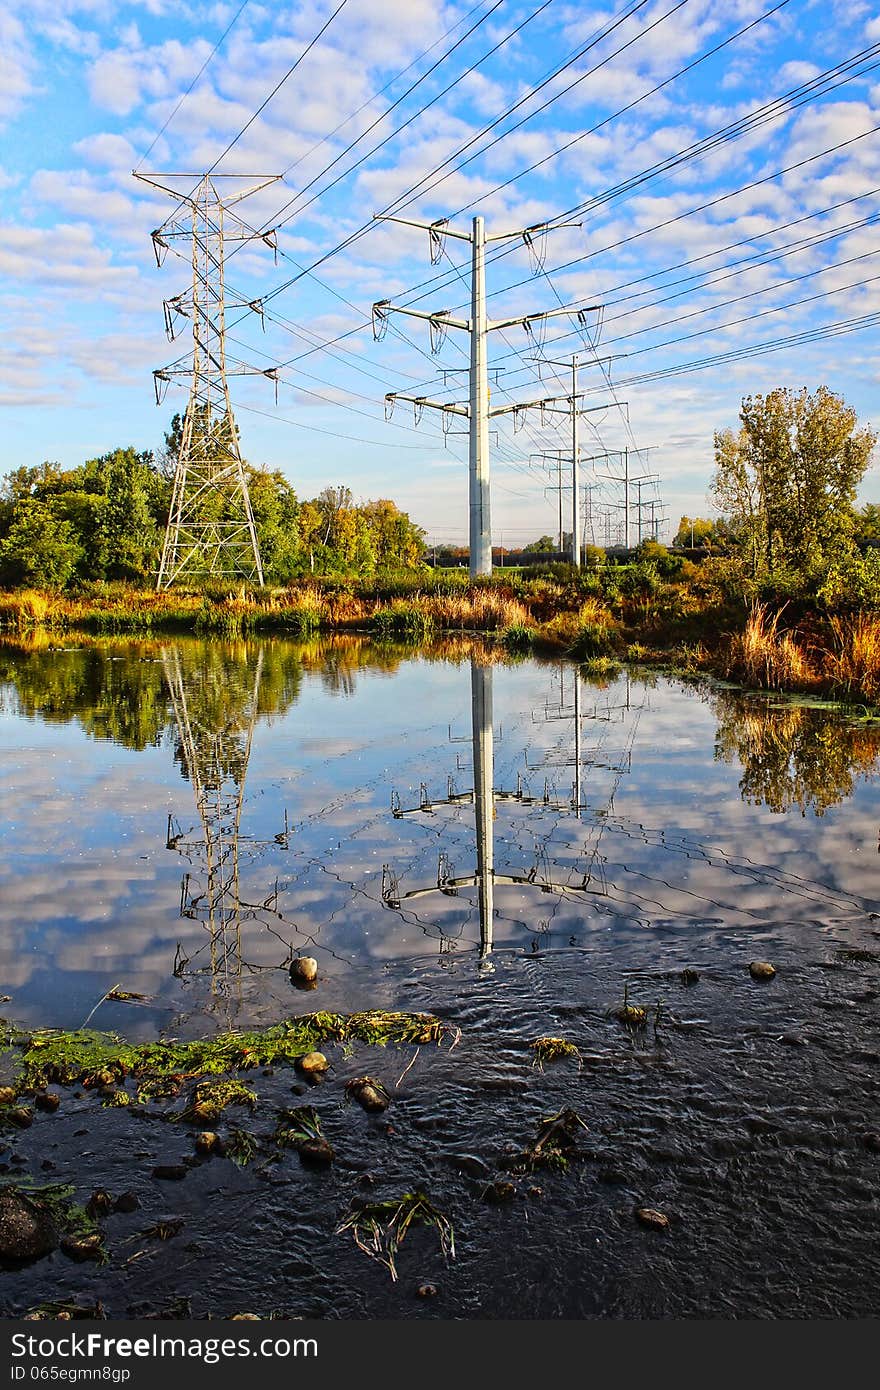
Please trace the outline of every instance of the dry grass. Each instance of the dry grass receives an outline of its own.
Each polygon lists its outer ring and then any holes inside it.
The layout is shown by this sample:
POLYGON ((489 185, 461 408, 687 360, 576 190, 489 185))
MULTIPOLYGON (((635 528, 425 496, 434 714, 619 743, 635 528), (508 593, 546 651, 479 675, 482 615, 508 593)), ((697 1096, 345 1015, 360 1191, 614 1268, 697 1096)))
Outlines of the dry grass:
POLYGON ((0 626, 19 632, 51 621, 53 616, 63 609, 64 601, 55 594, 33 590, 22 591, 0 594, 0 626))
POLYGON ((758 603, 753 606, 743 632, 733 636, 726 658, 727 674, 736 676, 749 684, 760 688, 783 689, 811 689, 820 684, 821 678, 803 650, 799 647, 790 633, 778 631, 783 610, 771 614, 766 605, 758 603))
POLYGON ((480 631, 497 631, 510 626, 527 624, 530 619, 529 610, 523 603, 507 594, 488 588, 474 588, 464 593, 432 596, 423 599, 437 628, 480 631))
POLYGON ((826 654, 825 668, 827 676, 835 690, 873 702, 880 696, 880 618, 877 614, 862 612, 850 618, 831 618, 831 625, 835 648, 826 654))

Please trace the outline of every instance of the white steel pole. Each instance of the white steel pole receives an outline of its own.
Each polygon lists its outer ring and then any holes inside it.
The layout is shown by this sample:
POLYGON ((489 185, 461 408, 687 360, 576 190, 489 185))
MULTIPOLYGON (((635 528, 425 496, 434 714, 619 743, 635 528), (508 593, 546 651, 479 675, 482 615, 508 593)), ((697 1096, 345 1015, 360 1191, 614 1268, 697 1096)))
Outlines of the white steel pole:
POLYGON ((472 245, 472 283, 470 339, 469 467, 469 576, 492 575, 489 474, 489 410, 487 344, 488 337, 485 286, 485 224, 481 215, 473 218, 472 245))
POLYGON ((480 950, 481 969, 490 969, 489 960, 493 946, 494 886, 494 775, 492 673, 492 666, 482 666, 474 656, 471 656, 472 713, 477 879, 481 945, 480 950))
POLYGON ((581 563, 579 449, 578 373, 578 358, 576 354, 572 356, 572 392, 571 415, 572 437, 572 532, 571 555, 573 565, 579 567, 581 563))

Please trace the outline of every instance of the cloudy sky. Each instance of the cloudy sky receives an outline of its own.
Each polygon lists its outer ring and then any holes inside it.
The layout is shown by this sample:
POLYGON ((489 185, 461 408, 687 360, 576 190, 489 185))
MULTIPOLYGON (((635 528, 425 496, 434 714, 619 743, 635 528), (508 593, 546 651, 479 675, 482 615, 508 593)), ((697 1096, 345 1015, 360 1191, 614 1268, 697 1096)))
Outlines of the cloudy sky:
MULTIPOLYGON (((581 0, 459 0, 308 0, 305 4, 197 3, 180 0, 6 0, 0 15, 0 301, 6 328, 0 349, 0 472, 50 459, 69 467, 121 444, 154 449, 187 396, 176 382, 157 410, 151 373, 186 354, 186 334, 167 342, 162 302, 187 289, 188 263, 171 253, 158 269, 149 236, 177 206, 131 172, 284 176, 239 207, 250 229, 278 228, 278 261, 262 242, 230 246, 226 277, 231 304, 265 298, 265 320, 235 306, 228 311, 229 355, 263 371, 280 365, 278 393, 262 375, 234 376, 231 390, 247 458, 283 470, 303 498, 343 482, 359 497, 393 496, 438 542, 466 537, 466 441, 426 408, 419 422, 402 402, 388 421, 382 399, 389 389, 451 402, 466 395, 467 337, 452 330, 433 356, 427 324, 393 314, 386 337, 374 342, 370 308, 380 298, 423 310, 464 309, 468 298, 468 244, 447 238, 432 266, 426 233, 371 218, 383 211, 466 230, 479 212, 493 235, 552 219, 561 224, 545 238, 493 242, 487 270, 490 314, 500 319, 567 305, 605 305, 582 320, 557 315, 529 337, 520 326, 492 333, 493 405, 560 394, 566 385, 546 362, 579 353, 591 411, 584 420, 585 455, 628 448, 633 474, 653 475, 673 531, 682 513, 707 515, 713 430, 735 424, 741 396, 778 386, 830 386, 876 426, 880 327, 880 5, 855 0, 581 0)), ((493 540, 510 546, 556 527, 555 465, 537 454, 566 446, 565 421, 534 411, 493 434, 493 540)), ((619 522, 622 488, 610 478, 593 480, 596 540, 619 522)), ((862 488, 867 501, 880 498, 875 470, 862 488)), ((613 452, 597 474, 619 474, 621 458, 613 452)), ((168 180, 185 192, 195 180, 168 180)))

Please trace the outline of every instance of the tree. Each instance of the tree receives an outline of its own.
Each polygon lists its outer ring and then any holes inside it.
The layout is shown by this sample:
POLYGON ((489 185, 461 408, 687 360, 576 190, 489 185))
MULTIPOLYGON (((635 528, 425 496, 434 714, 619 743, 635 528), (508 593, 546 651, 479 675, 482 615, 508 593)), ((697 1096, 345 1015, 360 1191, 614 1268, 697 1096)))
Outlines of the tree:
POLYGON ((681 548, 706 547, 719 538, 718 527, 716 521, 705 518, 682 516, 680 522, 678 530, 673 541, 673 546, 681 548))
POLYGON ((880 505, 873 503, 867 503, 856 512, 856 528, 855 539, 860 544, 880 544, 880 505))
POLYGON ((812 393, 782 388, 742 400, 740 432, 726 430, 715 435, 714 499, 730 521, 732 532, 748 554, 755 575, 787 567, 803 581, 813 581, 853 549, 855 492, 868 466, 877 435, 870 427, 857 428, 856 412, 825 386, 812 393))
POLYGON ((23 496, 14 504, 10 526, 0 545, 0 578, 7 583, 32 585, 47 588, 62 588, 74 574, 82 554, 82 548, 74 530, 68 521, 58 517, 48 503, 35 497, 23 496))
POLYGON ((538 540, 531 542, 523 547, 523 554, 544 553, 556 553, 558 548, 558 542, 548 535, 543 535, 538 540))

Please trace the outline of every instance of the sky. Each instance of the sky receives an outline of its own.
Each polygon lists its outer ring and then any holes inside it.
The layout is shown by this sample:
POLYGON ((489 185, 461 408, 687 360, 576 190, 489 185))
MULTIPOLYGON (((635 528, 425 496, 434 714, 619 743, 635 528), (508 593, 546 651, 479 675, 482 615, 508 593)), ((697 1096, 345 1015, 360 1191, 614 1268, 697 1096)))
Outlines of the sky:
MULTIPOLYGON (((460 416, 445 437, 439 411, 383 402, 389 390, 445 402, 466 400, 468 336, 455 328, 433 345, 428 322, 394 312, 377 339, 371 313, 374 302, 468 316, 469 243, 444 237, 432 265, 427 232, 373 214, 447 224, 467 234, 480 214, 491 237, 486 272, 489 317, 507 319, 569 306, 589 311, 491 331, 492 406, 564 396, 571 372, 554 364, 579 354, 583 483, 590 484, 592 540, 620 538, 623 453, 649 520, 669 539, 683 514, 709 516, 714 431, 736 426, 741 398, 774 389, 828 386, 880 429, 880 4, 853 0, 583 0, 460 0, 308 0, 307 4, 189 3, 185 0, 6 0, 0 14, 0 306, 6 329, 0 348, 0 473, 50 460, 69 468, 121 445, 154 450, 187 398, 185 377, 175 376, 157 408, 152 374, 186 355, 188 320, 172 344, 165 335, 163 302, 187 290, 190 273, 185 239, 157 267, 151 236, 179 206, 133 170, 188 193, 199 176, 281 177, 236 206, 250 233, 276 228, 278 255, 260 238, 226 245, 227 352, 237 367, 229 386, 247 460, 282 471, 302 499, 342 483, 359 499, 393 497, 436 542, 463 543, 467 532, 467 442, 460 416), (545 221, 548 234, 517 235, 545 221)), ((493 543, 510 548, 558 528, 558 473, 570 481, 566 407, 499 416, 491 438, 493 543)), ((862 500, 880 501, 876 465, 862 483, 862 500)))

